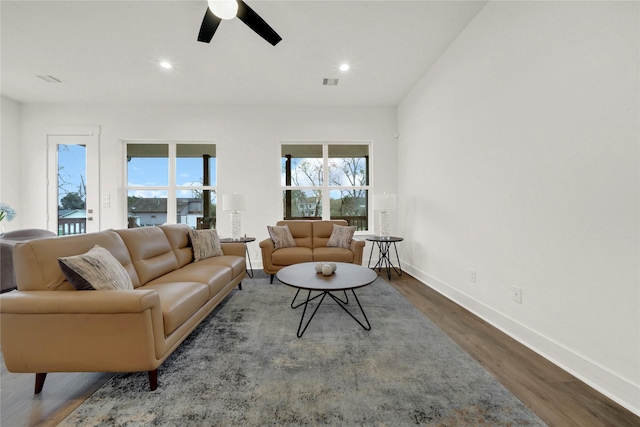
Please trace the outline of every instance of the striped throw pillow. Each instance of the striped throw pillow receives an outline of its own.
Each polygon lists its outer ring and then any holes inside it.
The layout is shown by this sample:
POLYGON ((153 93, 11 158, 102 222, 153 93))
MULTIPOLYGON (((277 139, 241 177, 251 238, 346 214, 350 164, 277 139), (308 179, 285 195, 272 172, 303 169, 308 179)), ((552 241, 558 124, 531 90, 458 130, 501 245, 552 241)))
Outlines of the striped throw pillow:
POLYGON ((272 240, 273 240, 275 249, 290 247, 296 247, 295 241, 288 226, 284 225, 285 226, 268 226, 268 231, 272 240))
POLYGON ((134 288, 130 277, 125 269, 119 261, 106 249, 96 244, 94 247, 84 254, 73 256, 58 258, 59 265, 66 279, 78 290, 133 290, 134 288))
POLYGON ((327 243, 327 247, 339 247, 349 249, 351 244, 352 239, 356 228, 355 226, 342 226, 334 224, 333 227, 332 233, 327 243))
POLYGON ((194 256, 194 260, 197 261, 212 257, 224 255, 216 229, 208 229, 206 230, 189 230, 189 235, 191 240, 194 256))

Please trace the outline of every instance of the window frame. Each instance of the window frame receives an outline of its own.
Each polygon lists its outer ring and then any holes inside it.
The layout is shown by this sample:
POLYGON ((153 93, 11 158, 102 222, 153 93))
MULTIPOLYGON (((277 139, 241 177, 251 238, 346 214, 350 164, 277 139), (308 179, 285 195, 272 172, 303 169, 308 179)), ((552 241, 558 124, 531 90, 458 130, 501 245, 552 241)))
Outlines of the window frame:
MULTIPOLYGON (((124 213, 125 223, 128 224, 129 211, 128 198, 130 191, 164 191, 167 195, 167 202, 166 223, 173 224, 177 224, 177 194, 181 191, 201 191, 210 190, 211 194, 215 194, 216 206, 218 197, 217 184, 218 157, 216 152, 215 158, 216 160, 216 175, 214 178, 215 185, 208 185, 192 186, 178 185, 177 180, 177 153, 179 145, 211 145, 215 146, 217 152, 217 145, 215 141, 178 141, 156 140, 122 140, 123 144, 123 149, 124 165, 123 169, 124 193, 124 213), (168 175, 168 186, 133 186, 129 185, 128 174, 128 145, 167 145, 168 175)), ((213 220, 217 220, 217 209, 213 220)))
MULTIPOLYGON (((321 212, 321 220, 331 220, 331 192, 343 190, 363 190, 367 192, 365 213, 366 211, 367 229, 357 231, 364 234, 371 232, 373 229, 371 204, 373 187, 371 184, 372 145, 372 141, 281 141, 278 147, 280 198, 288 190, 310 191, 317 190, 322 191, 321 203, 322 207, 321 212), (282 178, 283 146, 321 146, 322 150, 322 185, 318 186, 304 186, 286 185, 282 178), (361 145, 366 147, 368 156, 366 175, 367 184, 363 185, 343 186, 331 185, 329 178, 329 150, 330 146, 338 146, 341 145, 361 145)), ((286 219, 286 213, 284 205, 281 216, 286 219)))

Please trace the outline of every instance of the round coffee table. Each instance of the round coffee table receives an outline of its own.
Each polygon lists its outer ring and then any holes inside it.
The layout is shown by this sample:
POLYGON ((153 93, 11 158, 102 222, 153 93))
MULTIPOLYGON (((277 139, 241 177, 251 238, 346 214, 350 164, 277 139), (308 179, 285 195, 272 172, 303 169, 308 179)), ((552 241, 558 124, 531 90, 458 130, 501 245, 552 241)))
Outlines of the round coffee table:
POLYGON ((371 330, 371 326, 361 305, 355 293, 355 289, 369 285, 377 279, 377 272, 359 265, 339 262, 335 263, 337 267, 336 272, 329 276, 325 276, 315 272, 316 262, 308 262, 288 266, 278 271, 276 276, 282 283, 298 289, 291 304, 292 309, 304 306, 297 333, 298 338, 302 337, 308 326, 324 299, 328 295, 361 326, 367 331, 371 330), (366 325, 356 318, 346 307, 348 303, 347 290, 351 292, 364 318, 366 325), (321 298, 310 317, 303 326, 306 311, 310 301, 321 298), (297 297, 301 290, 308 290, 306 300, 294 306, 297 297), (333 292, 344 292, 345 300, 338 298, 333 292), (311 297, 313 291, 321 292, 319 294, 311 297))

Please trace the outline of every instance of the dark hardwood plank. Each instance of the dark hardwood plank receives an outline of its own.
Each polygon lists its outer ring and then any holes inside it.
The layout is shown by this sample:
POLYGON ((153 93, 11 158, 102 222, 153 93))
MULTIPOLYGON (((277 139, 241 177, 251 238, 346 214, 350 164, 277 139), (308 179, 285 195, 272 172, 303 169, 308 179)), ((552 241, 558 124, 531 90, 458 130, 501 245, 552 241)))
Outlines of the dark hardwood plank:
POLYGON ((114 375, 110 373, 49 373, 43 389, 40 394, 34 394, 34 384, 35 374, 23 374, 11 373, 7 371, 3 361, 1 361, 2 366, 0 376, 0 425, 13 427, 32 426, 55 426, 114 375))

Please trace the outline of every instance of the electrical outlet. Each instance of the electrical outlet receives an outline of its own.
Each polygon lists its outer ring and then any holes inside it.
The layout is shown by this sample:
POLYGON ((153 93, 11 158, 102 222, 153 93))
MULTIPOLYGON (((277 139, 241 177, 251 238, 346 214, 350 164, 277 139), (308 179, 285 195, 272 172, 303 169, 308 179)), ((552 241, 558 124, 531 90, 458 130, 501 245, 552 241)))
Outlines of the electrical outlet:
POLYGON ((470 272, 470 281, 474 283, 475 283, 477 279, 476 270, 471 269, 470 272))
POLYGON ((522 289, 514 286, 513 288, 512 286, 512 297, 513 301, 518 302, 516 303, 522 304, 522 289))

